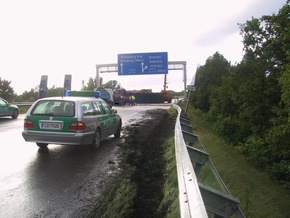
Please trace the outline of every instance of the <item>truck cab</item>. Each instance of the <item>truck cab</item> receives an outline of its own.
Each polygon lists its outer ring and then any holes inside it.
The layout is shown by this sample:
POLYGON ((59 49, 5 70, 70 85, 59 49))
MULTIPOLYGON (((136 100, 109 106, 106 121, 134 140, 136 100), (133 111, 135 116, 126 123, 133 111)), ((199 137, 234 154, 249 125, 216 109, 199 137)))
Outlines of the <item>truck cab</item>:
POLYGON ((117 89, 116 91, 115 89, 113 96, 113 100, 114 104, 122 105, 126 105, 125 104, 130 102, 129 98, 131 94, 131 93, 128 92, 124 89, 117 89))

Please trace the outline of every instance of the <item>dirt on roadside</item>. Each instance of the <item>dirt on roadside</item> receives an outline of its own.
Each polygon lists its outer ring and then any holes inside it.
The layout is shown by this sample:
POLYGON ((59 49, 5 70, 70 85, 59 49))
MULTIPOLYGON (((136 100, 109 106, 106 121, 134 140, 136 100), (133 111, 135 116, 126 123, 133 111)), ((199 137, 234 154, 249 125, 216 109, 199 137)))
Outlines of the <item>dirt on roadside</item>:
POLYGON ((99 201, 90 217, 114 217, 117 213, 119 217, 164 217, 160 211, 160 203, 163 199, 164 175, 166 164, 164 157, 165 150, 163 144, 164 140, 174 135, 174 124, 173 120, 169 118, 169 114, 167 110, 161 109, 154 110, 146 111, 141 122, 134 123, 124 128, 123 133, 124 142, 119 145, 120 149, 120 155, 118 164, 120 172, 106 192, 103 199, 99 201))

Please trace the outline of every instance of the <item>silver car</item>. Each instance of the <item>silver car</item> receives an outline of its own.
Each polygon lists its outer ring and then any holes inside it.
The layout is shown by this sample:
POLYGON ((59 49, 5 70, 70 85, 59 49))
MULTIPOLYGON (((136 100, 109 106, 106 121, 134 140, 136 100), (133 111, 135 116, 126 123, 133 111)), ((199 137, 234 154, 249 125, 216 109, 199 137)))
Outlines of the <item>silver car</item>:
POLYGON ((73 145, 84 145, 89 144, 94 147, 99 147, 101 140, 111 135, 116 137, 120 137, 122 121, 116 110, 111 109, 109 105, 103 100, 99 98, 77 97, 49 97, 37 100, 29 109, 24 120, 24 129, 22 133, 24 139, 28 142, 35 142, 39 147, 44 148, 48 146, 48 144, 73 145))

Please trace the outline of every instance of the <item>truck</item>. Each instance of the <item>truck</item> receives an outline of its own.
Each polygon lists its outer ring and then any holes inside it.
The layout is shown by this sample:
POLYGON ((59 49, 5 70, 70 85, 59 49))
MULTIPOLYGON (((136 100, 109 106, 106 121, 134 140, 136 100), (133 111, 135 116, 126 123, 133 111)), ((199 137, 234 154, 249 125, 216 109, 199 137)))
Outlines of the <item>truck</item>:
POLYGON ((132 94, 132 93, 127 91, 124 89, 118 89, 114 91, 113 96, 113 100, 114 104, 122 105, 126 105, 125 104, 130 102, 129 98, 132 94))
POLYGON ((172 94, 170 91, 162 90, 161 93, 163 96, 163 101, 169 103, 173 102, 172 101, 172 97, 173 99, 172 94))
POLYGON ((172 99, 172 93, 169 91, 163 91, 163 90, 159 93, 153 93, 151 89, 143 89, 139 91, 133 91, 135 92, 129 91, 128 91, 122 88, 122 89, 115 90, 113 96, 113 100, 114 104, 123 105, 128 104, 126 103, 130 104, 130 100, 129 99, 132 94, 133 96, 134 94, 136 103, 165 103, 163 102, 171 103, 172 99))

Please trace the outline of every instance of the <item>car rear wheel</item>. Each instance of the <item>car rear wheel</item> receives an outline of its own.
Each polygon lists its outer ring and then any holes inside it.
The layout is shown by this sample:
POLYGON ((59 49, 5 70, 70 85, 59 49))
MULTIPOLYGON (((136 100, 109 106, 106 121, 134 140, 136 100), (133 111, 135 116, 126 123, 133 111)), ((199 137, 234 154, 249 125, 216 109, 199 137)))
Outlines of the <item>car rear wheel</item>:
POLYGON ((115 138, 119 138, 121 134, 121 129, 122 125, 121 121, 118 126, 118 127, 117 131, 114 135, 115 138))
POLYGON ((47 148, 48 144, 46 143, 36 143, 39 148, 47 148))
POLYGON ((18 116, 19 115, 19 111, 18 110, 14 110, 12 116, 13 119, 16 119, 18 116))
POLYGON ((101 134, 99 129, 98 129, 95 134, 94 138, 91 144, 91 147, 94 148, 98 148, 100 146, 101 138, 101 134))

